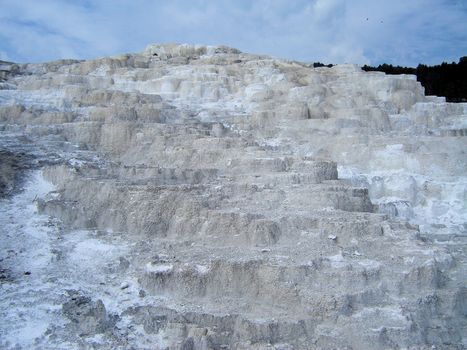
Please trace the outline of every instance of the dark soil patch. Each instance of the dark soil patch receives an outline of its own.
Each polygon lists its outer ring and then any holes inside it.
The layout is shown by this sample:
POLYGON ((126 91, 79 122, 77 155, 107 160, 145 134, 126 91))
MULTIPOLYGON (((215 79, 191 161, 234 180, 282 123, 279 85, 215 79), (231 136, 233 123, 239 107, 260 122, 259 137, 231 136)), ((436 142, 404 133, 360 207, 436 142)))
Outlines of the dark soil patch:
POLYGON ((5 150, 0 150, 0 198, 10 196, 14 193, 20 190, 21 183, 24 177, 25 171, 31 169, 32 165, 31 163, 32 157, 24 153, 15 153, 5 150))

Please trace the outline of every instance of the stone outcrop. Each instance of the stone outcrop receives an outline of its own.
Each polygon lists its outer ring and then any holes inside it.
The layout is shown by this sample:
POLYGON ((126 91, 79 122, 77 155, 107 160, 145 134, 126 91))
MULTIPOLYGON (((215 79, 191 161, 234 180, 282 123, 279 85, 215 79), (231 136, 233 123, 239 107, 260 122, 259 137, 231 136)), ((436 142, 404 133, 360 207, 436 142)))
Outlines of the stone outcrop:
MULTIPOLYGON (((57 187, 55 192, 36 201, 41 212, 59 219, 65 230, 88 230, 129 242, 130 252, 106 272, 121 280, 137 278, 133 304, 113 308, 117 318, 110 323, 102 296, 83 297, 63 303, 63 313, 77 325, 69 328, 78 334, 102 333, 112 347, 195 349, 338 349, 437 348, 460 349, 467 345, 466 297, 467 173, 467 104, 449 104, 440 97, 425 96, 422 86, 411 76, 389 76, 376 72, 365 72, 351 64, 319 69, 303 63, 243 53, 231 48, 182 45, 150 45, 141 53, 87 61, 63 61, 15 66, 15 75, 6 76, 0 92, 0 127, 10 150, 25 148, 14 140, 20 135, 29 139, 28 153, 48 159, 42 174, 57 187), (85 305, 86 317, 76 310, 77 300, 85 305)), ((83 338, 80 345, 106 348, 83 338)), ((65 333, 56 332, 54 341, 59 343, 65 333)))

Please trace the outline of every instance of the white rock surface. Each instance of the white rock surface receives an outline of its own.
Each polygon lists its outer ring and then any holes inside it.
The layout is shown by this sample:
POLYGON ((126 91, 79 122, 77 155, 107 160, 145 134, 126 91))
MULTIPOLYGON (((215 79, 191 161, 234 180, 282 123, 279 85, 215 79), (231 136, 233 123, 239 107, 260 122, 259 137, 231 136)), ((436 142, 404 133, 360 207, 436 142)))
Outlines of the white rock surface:
POLYGON ((88 61, 67 61, 11 66, 0 87, 0 147, 25 162, 28 167, 8 167, 9 174, 29 167, 23 192, 0 200, 0 238, 1 297, 0 342, 1 348, 272 349, 346 349, 431 348, 460 349, 467 346, 466 234, 467 230, 467 104, 447 104, 443 98, 426 96, 414 76, 389 76, 376 72, 363 72, 354 64, 314 69, 307 64, 242 53, 232 48, 169 44, 149 46, 141 53, 88 61))

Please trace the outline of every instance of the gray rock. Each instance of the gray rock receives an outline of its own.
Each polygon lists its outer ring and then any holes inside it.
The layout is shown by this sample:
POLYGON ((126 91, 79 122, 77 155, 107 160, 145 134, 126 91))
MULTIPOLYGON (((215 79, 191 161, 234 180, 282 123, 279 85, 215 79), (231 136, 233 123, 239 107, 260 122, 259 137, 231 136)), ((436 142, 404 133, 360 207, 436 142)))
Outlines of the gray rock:
POLYGON ((62 310, 64 314, 71 322, 71 328, 81 335, 89 335, 103 333, 113 326, 113 322, 112 320, 108 315, 105 307, 103 303, 100 299, 94 301, 89 297, 84 296, 78 293, 72 292, 69 298, 69 300, 62 305, 62 310))

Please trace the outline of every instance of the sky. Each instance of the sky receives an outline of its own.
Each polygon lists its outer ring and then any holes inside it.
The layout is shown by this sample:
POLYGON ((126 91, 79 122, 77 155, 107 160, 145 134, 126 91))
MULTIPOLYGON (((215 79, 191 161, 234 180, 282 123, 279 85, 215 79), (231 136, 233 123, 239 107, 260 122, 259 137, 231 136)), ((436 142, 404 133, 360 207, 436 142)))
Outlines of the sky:
POLYGON ((242 51, 307 62, 373 64, 387 63, 414 67, 420 63, 429 65, 455 61, 467 54, 467 0, 184 0, 0 0, 0 60, 19 62, 40 62, 64 58, 86 59, 141 51, 150 43, 179 43, 232 46, 242 51))

